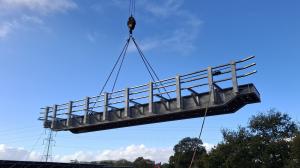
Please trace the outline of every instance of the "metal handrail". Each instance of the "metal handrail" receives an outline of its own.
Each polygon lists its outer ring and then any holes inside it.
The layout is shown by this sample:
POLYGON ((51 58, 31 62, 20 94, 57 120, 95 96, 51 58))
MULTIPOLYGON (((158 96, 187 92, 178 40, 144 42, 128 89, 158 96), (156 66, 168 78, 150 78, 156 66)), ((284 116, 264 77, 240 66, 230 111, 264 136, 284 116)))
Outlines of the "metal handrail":
POLYGON ((195 81, 203 79, 208 78, 207 76, 204 77, 196 78, 184 81, 181 81, 181 83, 186 83, 195 81))
POLYGON ((169 87, 177 85, 175 83, 174 85, 175 81, 173 84, 165 85, 157 87, 152 88, 155 89, 166 88, 169 87))
POLYGON ((131 100, 135 100, 147 98, 150 96, 141 96, 139 97, 129 99, 131 100))
POLYGON ((149 92, 149 89, 145 89, 140 91, 134 92, 130 92, 129 95, 136 95, 137 94, 149 92))
MULTIPOLYGON (((57 116, 67 118, 74 114, 72 113, 83 112, 87 113, 94 103, 93 109, 103 108, 103 113, 110 111, 108 108, 114 108, 109 105, 124 103, 124 109, 125 108, 129 108, 131 106, 125 104, 129 104, 133 100, 147 99, 153 101, 153 97, 150 96, 161 96, 165 94, 172 93, 176 93, 171 95, 170 99, 178 99, 178 93, 180 93, 179 96, 183 96, 180 91, 189 89, 196 88, 208 85, 210 86, 219 83, 227 81, 232 80, 232 84, 233 88, 237 86, 237 79, 249 76, 258 72, 255 70, 245 73, 241 75, 237 75, 237 72, 248 69, 255 66, 257 63, 252 63, 241 67, 237 67, 241 64, 254 58, 254 56, 251 56, 244 59, 213 67, 211 67, 193 72, 157 81, 152 81, 152 87, 150 82, 148 83, 119 90, 115 91, 111 93, 105 93, 96 96, 90 97, 48 107, 41 108, 42 112, 39 114, 46 114, 39 119, 43 119, 45 122, 57 120, 57 116), (165 88, 165 92, 157 92, 160 88, 165 88), (201 83, 198 81, 202 81, 207 79, 207 82, 201 83), (228 74, 231 73, 230 77, 225 76, 224 74, 228 74), (213 78, 218 76, 218 80, 214 80, 213 78), (110 101, 115 99, 119 99, 113 102, 110 101), (184 83, 184 87, 180 86, 184 83), (175 85, 176 89, 172 89, 175 85), (44 111, 49 110, 46 112, 44 111)), ((210 89, 214 87, 208 87, 210 89)), ((94 112, 98 112, 98 110, 94 112)))

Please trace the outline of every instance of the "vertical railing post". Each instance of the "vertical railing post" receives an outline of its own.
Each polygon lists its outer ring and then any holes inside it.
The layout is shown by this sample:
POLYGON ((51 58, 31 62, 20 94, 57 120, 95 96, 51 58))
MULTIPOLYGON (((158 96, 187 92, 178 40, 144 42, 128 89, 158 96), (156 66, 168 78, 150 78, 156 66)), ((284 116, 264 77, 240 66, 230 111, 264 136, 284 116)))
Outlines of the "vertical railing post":
POLYGON ((177 75, 176 78, 176 96, 177 108, 180 109, 182 108, 182 104, 181 91, 181 82, 180 75, 177 75))
POLYGON ((90 97, 86 97, 85 102, 85 109, 83 110, 85 110, 83 123, 86 124, 89 122, 88 119, 88 114, 89 110, 90 106, 89 108, 90 102, 90 97))
POLYGON ((211 104, 214 104, 215 100, 215 91, 214 87, 213 76, 212 67, 208 67, 207 72, 208 70, 208 83, 210 91, 210 95, 209 99, 211 100, 209 100, 211 104))
POLYGON ((124 116, 125 117, 131 117, 130 113, 129 100, 129 88, 125 88, 124 95, 125 102, 124 100, 125 103, 124 116))
POLYGON ((68 108, 68 113, 67 124, 68 128, 71 124, 72 112, 73 106, 73 102, 71 101, 70 100, 68 108))
POLYGON ((237 76, 236 67, 236 63, 237 62, 233 61, 231 63, 231 69, 232 81, 233 93, 236 94, 239 92, 238 87, 237 76))
POLYGON ((47 127, 48 117, 50 107, 46 107, 45 109, 44 118, 44 127, 46 128, 47 127))
POLYGON ((103 116, 103 120, 108 120, 108 115, 109 117, 108 112, 108 100, 109 102, 108 97, 108 93, 105 92, 104 95, 104 105, 103 116))
POLYGON ((149 112, 149 113, 153 113, 153 83, 151 80, 149 83, 149 104, 148 102, 149 106, 148 104, 149 112))
POLYGON ((57 105, 54 105, 53 108, 53 112, 52 119, 51 128, 53 129, 55 127, 56 123, 56 119, 57 109, 57 105))

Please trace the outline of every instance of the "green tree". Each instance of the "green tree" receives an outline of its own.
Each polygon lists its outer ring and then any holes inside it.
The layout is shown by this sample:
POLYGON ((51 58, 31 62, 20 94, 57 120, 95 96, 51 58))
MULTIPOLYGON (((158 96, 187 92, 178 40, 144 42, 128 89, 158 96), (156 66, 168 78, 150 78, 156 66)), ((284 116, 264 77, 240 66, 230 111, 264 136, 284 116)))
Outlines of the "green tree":
POLYGON ((296 134, 298 135, 293 139, 292 148, 293 157, 300 168, 300 134, 296 134))
POLYGON ((155 166, 155 162, 148 159, 144 159, 143 157, 138 157, 133 163, 134 168, 153 168, 155 166))
POLYGON ((292 141, 291 150, 292 150, 290 163, 289 164, 289 165, 285 167, 290 168, 299 168, 300 166, 300 133, 298 133, 297 136, 294 137, 292 141))
POLYGON ((202 145, 203 144, 201 140, 197 138, 191 138, 187 137, 187 138, 182 139, 178 144, 174 146, 173 151, 174 149, 174 155, 170 157, 169 162, 169 164, 170 168, 187 168, 190 164, 194 151, 195 150, 196 150, 195 161, 193 166, 201 168, 203 163, 203 158, 206 154, 206 150, 205 149, 202 145))
POLYGON ((119 160, 115 161, 116 162, 112 165, 117 166, 133 166, 133 163, 124 159, 119 160))
POLYGON ((234 168, 241 167, 248 168, 246 167, 271 168, 282 168, 290 162, 291 144, 289 140, 296 135, 298 128, 295 122, 294 123, 287 114, 283 114, 273 109, 265 113, 261 113, 255 116, 250 119, 248 127, 239 127, 237 131, 227 130, 223 130, 223 141, 214 149, 209 153, 208 160, 208 167, 227 167, 234 168))
POLYGON ((161 165, 161 168, 170 168, 170 165, 167 163, 165 163, 161 165))

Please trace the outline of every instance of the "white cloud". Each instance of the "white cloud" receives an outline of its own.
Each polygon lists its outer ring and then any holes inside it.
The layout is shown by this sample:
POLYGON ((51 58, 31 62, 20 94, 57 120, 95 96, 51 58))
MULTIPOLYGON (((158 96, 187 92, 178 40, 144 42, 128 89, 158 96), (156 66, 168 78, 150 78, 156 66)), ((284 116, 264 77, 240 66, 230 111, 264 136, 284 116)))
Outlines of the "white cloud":
POLYGON ((180 10, 181 5, 182 7, 183 1, 181 0, 167 0, 161 3, 160 1, 159 4, 149 3, 145 3, 146 9, 153 14, 158 17, 167 17, 172 15, 180 10))
MULTIPOLYGON (((30 26, 27 27, 29 28, 40 26, 43 26, 44 22, 41 18, 36 16, 22 15, 17 19, 13 19, 9 21, 4 21, 1 23, 0 21, 0 40, 5 38, 6 37, 10 34, 17 30, 27 28, 25 25, 32 25, 30 26)), ((46 29, 45 26, 44 28, 46 29)))
MULTIPOLYGON (((188 11, 183 9, 183 0, 166 0, 166 1, 154 3, 153 1, 144 1, 138 5, 141 5, 149 16, 146 16, 153 22, 150 24, 159 25, 160 28, 166 27, 166 28, 150 36, 140 40, 140 46, 144 51, 147 50, 160 49, 160 51, 164 50, 171 51, 185 55, 187 54, 195 48, 195 40, 197 39, 202 23, 202 22, 197 16, 192 13, 188 11)), ((129 51, 135 50, 134 46, 129 46, 129 51)))
POLYGON ((207 151, 208 152, 210 152, 212 148, 216 147, 215 146, 214 144, 207 143, 203 143, 203 145, 207 151))
POLYGON ((41 24, 43 30, 49 30, 44 24, 44 20, 46 16, 50 14, 63 13, 73 9, 77 8, 77 4, 71 0, 0 0, 0 39, 3 39, 12 33, 20 29, 27 28, 31 29, 36 27, 40 28, 41 24))
POLYGON ((154 160, 157 162, 167 162, 169 158, 173 153, 173 152, 172 148, 161 148, 147 147, 144 145, 131 145, 124 148, 122 148, 111 150, 106 150, 97 152, 93 152, 79 151, 73 154, 61 156, 58 155, 54 157, 55 162, 56 161, 65 162, 69 162, 70 160, 87 161, 112 160, 125 159, 130 161, 134 161, 137 157, 142 156, 145 158, 149 159, 154 160))
POLYGON ((5 11, 10 11, 26 9, 32 11, 41 13, 46 14, 54 12, 64 12, 68 10, 73 9, 77 7, 76 3, 75 3, 71 0, 0 0, 0 9, 1 9, 5 11))
POLYGON ((43 24, 44 22, 40 17, 34 16, 23 15, 22 17, 21 15, 21 20, 24 22, 29 22, 39 24, 43 24))
MULTIPOLYGON (((115 149, 111 149, 100 151, 78 151, 74 153, 65 155, 53 155, 53 161, 60 162, 70 162, 70 160, 87 161, 115 160, 121 159, 125 159, 130 161, 134 161, 138 157, 142 156, 145 158, 153 160, 157 162, 168 162, 170 156, 174 154, 173 149, 170 147, 161 148, 151 147, 147 147, 142 144, 140 145, 130 145, 126 147, 115 149)), ((24 160, 41 161, 41 153, 35 152, 36 151, 29 152, 23 148, 19 148, 9 147, 3 144, 0 144, 0 160, 24 160)), ((213 144, 205 143, 203 144, 207 151, 210 151, 214 146, 213 144)))
POLYGON ((86 36, 86 37, 88 40, 89 41, 93 43, 96 42, 98 35, 98 33, 94 31, 95 32, 88 32, 86 36))
POLYGON ((35 152, 30 152, 22 148, 19 148, 9 147, 3 144, 0 144, 0 160, 29 160, 36 161, 40 160, 40 154, 39 154, 35 152))
POLYGON ((5 37, 10 33, 11 33, 14 27, 14 23, 6 22, 2 23, 0 23, 0 39, 5 37))

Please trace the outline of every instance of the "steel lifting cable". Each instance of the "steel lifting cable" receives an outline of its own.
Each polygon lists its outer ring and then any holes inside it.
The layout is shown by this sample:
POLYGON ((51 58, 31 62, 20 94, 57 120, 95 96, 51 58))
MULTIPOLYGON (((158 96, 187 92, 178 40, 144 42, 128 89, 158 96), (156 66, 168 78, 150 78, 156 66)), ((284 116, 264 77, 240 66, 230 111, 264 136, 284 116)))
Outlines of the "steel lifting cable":
POLYGON ((135 0, 130 0, 129 7, 129 16, 131 16, 135 15, 135 0))
MULTIPOLYGON (((213 92, 210 92, 209 95, 208 99, 209 97, 209 99, 205 109, 205 112, 203 118, 201 127, 200 132, 198 138, 200 141, 201 139, 201 137, 203 130, 206 119, 207 114, 210 103, 211 95, 212 95, 211 93, 213 92)), ((194 150, 193 153, 193 155, 190 163, 189 168, 193 168, 192 167, 195 157, 197 150, 197 146, 195 146, 193 150, 194 150)), ((213 87, 212 89, 214 89, 213 87)))
MULTIPOLYGON (((155 80, 153 76, 153 74, 158 82, 159 80, 160 85, 162 86, 169 98, 170 100, 171 98, 169 94, 164 86, 160 80, 157 74, 147 59, 143 53, 139 46, 136 42, 133 36, 132 39, 142 59, 151 77, 154 82, 155 80), (151 72, 152 70, 152 74, 151 72)), ((157 90, 160 92, 160 89, 157 90)))
POLYGON ((130 36, 126 41, 126 42, 118 58, 109 74, 103 86, 102 87, 98 97, 97 96, 96 100, 91 108, 92 111, 94 109, 96 104, 101 96, 106 86, 114 71, 119 62, 122 57, 124 53, 127 49, 130 41, 130 36))
POLYGON ((118 70, 115 78, 111 92, 112 94, 115 88, 116 83, 118 79, 119 75, 121 69, 126 55, 127 51, 130 41, 129 39, 127 44, 126 42, 127 45, 125 50, 124 50, 122 59, 118 70))
MULTIPOLYGON (((169 98, 171 98, 169 94, 164 86, 160 80, 157 74, 145 56, 132 35, 132 30, 133 32, 136 23, 134 18, 133 16, 135 13, 135 0, 130 0, 129 9, 129 13, 130 15, 129 20, 127 24, 129 28, 129 37, 126 42, 125 46, 123 47, 122 51, 113 67, 106 80, 99 94, 99 95, 93 105, 90 109, 92 110, 96 107, 95 106, 102 94, 116 67, 119 63, 120 59, 121 61, 120 65, 117 71, 116 77, 115 77, 111 93, 113 93, 124 61, 127 51, 131 38, 136 48, 137 48, 139 54, 142 59, 145 66, 153 81, 158 80, 161 86, 162 86, 169 98)), ((158 89, 158 90, 161 96, 162 95, 159 88, 158 89)), ((156 82, 155 85, 157 86, 156 82)), ((88 109, 87 109, 88 111, 90 110, 88 109)))

